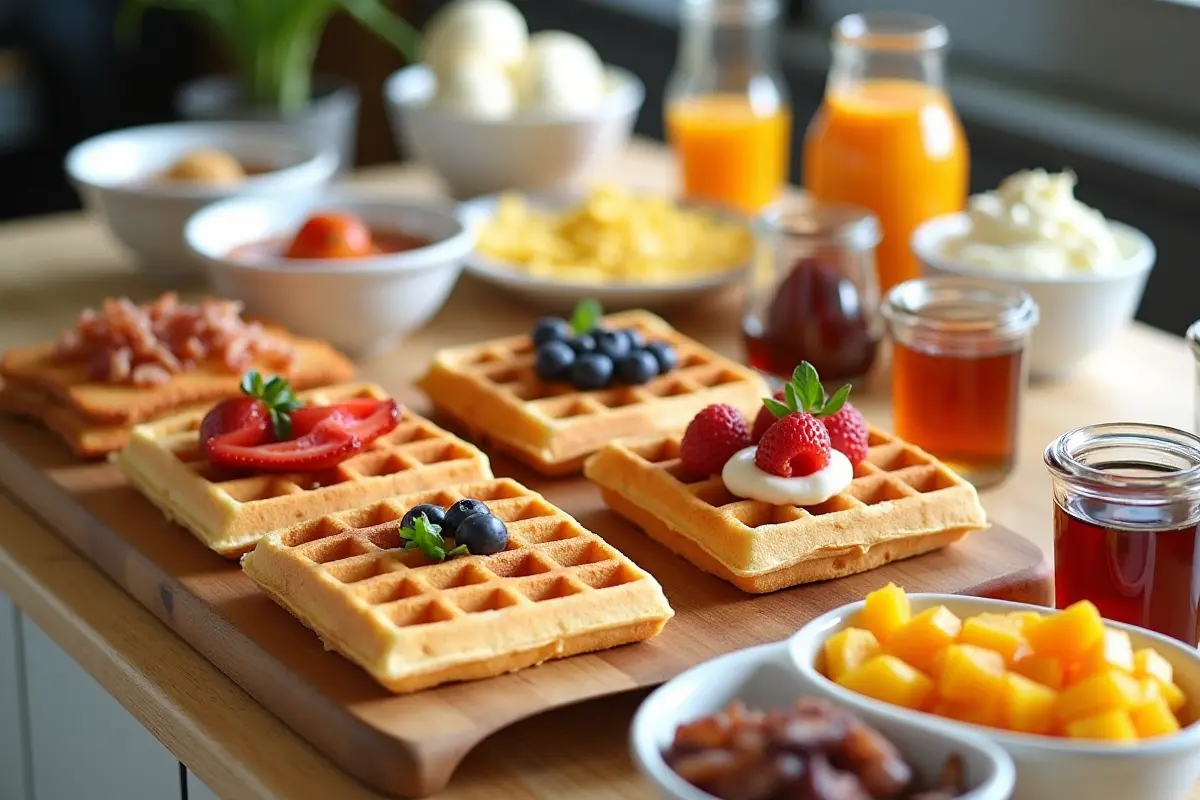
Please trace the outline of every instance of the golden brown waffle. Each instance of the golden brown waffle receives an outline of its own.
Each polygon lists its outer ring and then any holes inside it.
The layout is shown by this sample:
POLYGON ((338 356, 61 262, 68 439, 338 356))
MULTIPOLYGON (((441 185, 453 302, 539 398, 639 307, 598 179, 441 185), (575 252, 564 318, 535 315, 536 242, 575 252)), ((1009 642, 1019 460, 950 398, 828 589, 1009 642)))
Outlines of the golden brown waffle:
POLYGON ((311 521, 269 534, 243 560, 243 570, 280 604, 321 637, 324 642, 366 670, 378 683, 395 692, 410 692, 443 683, 489 677, 559 658, 647 639, 659 633, 673 613, 656 579, 540 495, 509 479, 501 478, 395 498, 311 521), (410 507, 426 502, 448 507, 464 497, 481 499, 508 525, 508 550, 492 556, 466 556, 439 563, 430 562, 419 550, 403 551, 397 523, 410 507))
MULTIPOLYGON (((248 474, 231 472, 211 466, 199 452, 197 432, 205 412, 188 413, 133 428, 129 443, 113 459, 132 484, 165 513, 222 556, 234 558, 249 550, 263 534, 302 520, 312 519, 394 495, 492 477, 488 457, 473 446, 404 408, 398 426, 360 453, 325 472, 306 474, 248 474)), ((378 386, 359 382, 298 393, 304 403, 322 405, 362 397, 388 397, 378 386)))
POLYGON ((974 488, 926 452, 891 435, 871 429, 868 459, 855 467, 853 480, 848 489, 816 507, 779 506, 731 495, 718 475, 697 482, 688 477, 679 460, 680 435, 611 443, 586 463, 585 475, 599 486, 607 503, 654 538, 703 569, 735 584, 744 591, 757 593, 849 575, 944 546, 988 525, 974 488))
POLYGON ((604 323, 611 327, 636 328, 650 341, 666 341, 676 349, 680 366, 642 386, 619 386, 597 391, 579 391, 564 383, 545 383, 534 373, 535 351, 527 334, 438 352, 430 369, 417 384, 438 408, 452 417, 478 440, 483 437, 546 475, 577 473, 586 458, 614 438, 662 433, 684 429, 696 413, 711 403, 727 403, 750 415, 756 412, 768 390, 762 378, 754 371, 721 356, 674 330, 663 320, 642 310, 605 316, 604 323))

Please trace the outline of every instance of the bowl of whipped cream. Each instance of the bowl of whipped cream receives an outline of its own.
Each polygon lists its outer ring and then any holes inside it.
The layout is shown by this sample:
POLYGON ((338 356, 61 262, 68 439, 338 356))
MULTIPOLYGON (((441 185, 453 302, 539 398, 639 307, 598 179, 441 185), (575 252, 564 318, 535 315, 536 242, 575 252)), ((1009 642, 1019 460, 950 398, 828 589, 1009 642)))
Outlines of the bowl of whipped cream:
POLYGON ((965 212, 934 218, 915 230, 911 248, 928 273, 963 275, 1017 285, 1029 293, 1039 306, 1040 322, 1033 332, 1030 347, 1030 373, 1036 379, 1062 378, 1072 373, 1090 355, 1132 321, 1156 258, 1155 245, 1142 231, 1112 220, 1075 198, 1076 175, 1069 171, 1055 173, 1035 169, 1018 172, 1005 179, 994 191, 972 196, 965 212))

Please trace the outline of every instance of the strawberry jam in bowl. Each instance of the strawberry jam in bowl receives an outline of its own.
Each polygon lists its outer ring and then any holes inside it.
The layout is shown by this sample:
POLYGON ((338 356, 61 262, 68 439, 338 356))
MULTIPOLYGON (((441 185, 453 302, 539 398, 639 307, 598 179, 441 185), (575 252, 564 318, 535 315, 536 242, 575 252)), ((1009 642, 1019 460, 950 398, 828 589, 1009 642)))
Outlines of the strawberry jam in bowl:
POLYGON ((310 198, 237 199, 214 204, 191 217, 184 232, 189 246, 203 261, 210 281, 217 293, 242 300, 250 312, 278 322, 303 335, 324 339, 355 357, 380 355, 426 323, 444 304, 476 239, 464 223, 455 204, 346 192, 328 195, 317 201, 310 198))

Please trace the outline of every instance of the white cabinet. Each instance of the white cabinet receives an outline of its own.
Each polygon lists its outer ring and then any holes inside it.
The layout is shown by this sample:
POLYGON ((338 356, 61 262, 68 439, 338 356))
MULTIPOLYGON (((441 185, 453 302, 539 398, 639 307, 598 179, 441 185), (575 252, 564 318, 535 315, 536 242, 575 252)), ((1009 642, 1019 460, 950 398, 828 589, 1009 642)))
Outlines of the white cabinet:
POLYGON ((193 773, 187 772, 187 800, 221 800, 218 796, 203 783, 193 773))
POLYGON ((22 616, 20 626, 23 641, 28 707, 32 800, 181 800, 183 773, 178 761, 92 678, 34 624, 22 616))
POLYGON ((22 652, 18 612, 5 595, 0 594, 0 800, 31 800, 27 792, 26 750, 24 733, 25 719, 22 652))

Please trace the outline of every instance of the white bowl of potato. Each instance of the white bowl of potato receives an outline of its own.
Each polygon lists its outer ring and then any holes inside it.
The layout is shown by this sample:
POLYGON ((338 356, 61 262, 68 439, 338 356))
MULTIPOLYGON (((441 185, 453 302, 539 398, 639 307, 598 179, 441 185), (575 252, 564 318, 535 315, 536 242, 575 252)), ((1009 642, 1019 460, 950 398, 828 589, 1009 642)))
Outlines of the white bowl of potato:
POLYGON ((660 309, 705 299, 723 288, 743 280, 753 252, 753 236, 745 219, 725 211, 656 196, 635 194, 602 186, 587 193, 508 193, 484 196, 461 204, 463 219, 478 237, 477 247, 465 266, 468 272, 546 311, 568 313, 581 297, 594 297, 609 311, 635 308, 660 309))

